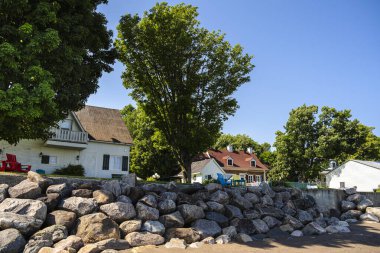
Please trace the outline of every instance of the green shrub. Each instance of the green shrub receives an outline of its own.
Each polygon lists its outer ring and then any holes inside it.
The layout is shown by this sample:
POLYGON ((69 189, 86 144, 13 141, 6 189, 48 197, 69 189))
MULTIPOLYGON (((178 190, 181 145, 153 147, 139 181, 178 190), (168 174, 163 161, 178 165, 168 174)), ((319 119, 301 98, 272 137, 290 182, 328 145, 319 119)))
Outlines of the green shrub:
POLYGON ((148 182, 153 182, 158 181, 153 177, 149 177, 145 180, 148 182))
POLYGON ((217 180, 213 179, 207 179, 203 180, 202 184, 206 185, 210 183, 217 183, 217 180))
POLYGON ((60 169, 58 169, 52 174, 63 175, 82 176, 84 176, 84 169, 82 165, 74 165, 70 164, 66 167, 64 167, 60 169))

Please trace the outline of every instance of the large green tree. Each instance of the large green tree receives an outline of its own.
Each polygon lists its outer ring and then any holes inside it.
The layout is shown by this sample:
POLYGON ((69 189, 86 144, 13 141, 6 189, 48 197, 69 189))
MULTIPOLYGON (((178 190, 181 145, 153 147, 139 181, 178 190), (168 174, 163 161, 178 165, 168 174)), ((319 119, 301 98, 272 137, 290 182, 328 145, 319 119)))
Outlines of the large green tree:
POLYGON ((380 139, 373 134, 373 128, 363 125, 356 119, 351 119, 351 112, 348 110, 337 111, 335 108, 323 107, 319 113, 318 106, 308 106, 304 105, 291 111, 284 132, 277 131, 275 144, 277 156, 274 165, 274 169, 269 173, 272 180, 310 180, 316 178, 321 171, 327 168, 330 160, 335 160, 340 164, 349 159, 362 159, 375 160, 380 159, 380 139))
POLYGON ((253 67, 251 61, 252 57, 244 53, 240 45, 233 46, 225 40, 225 36, 219 32, 210 31, 201 27, 197 18, 197 8, 189 5, 182 4, 170 6, 166 3, 159 3, 141 17, 137 15, 127 15, 123 16, 118 27, 118 37, 116 44, 120 59, 126 67, 123 77, 125 87, 132 90, 132 96, 149 116, 172 148, 187 180, 191 181, 191 162, 196 155, 210 147, 214 143, 224 121, 239 108, 236 99, 231 96, 238 87, 250 80, 248 75, 253 67))
POLYGON ((179 167, 172 150, 159 130, 154 125, 152 121, 140 107, 135 108, 131 105, 126 105, 121 112, 121 113, 126 124, 133 138, 133 145, 131 148, 131 155, 130 170, 142 178, 146 178, 158 173, 163 178, 167 178, 179 172, 179 167))
POLYGON ((105 16, 96 11, 97 5, 108 2, 104 0, 73 0, 69 1, 57 0, 1 0, 0 5, 0 138, 14 144, 23 138, 46 138, 49 134, 49 128, 66 116, 69 111, 81 109, 89 95, 95 92, 98 86, 98 79, 104 71, 108 72, 112 70, 110 66, 114 61, 116 55, 112 47, 112 33, 106 29, 106 21, 105 16))

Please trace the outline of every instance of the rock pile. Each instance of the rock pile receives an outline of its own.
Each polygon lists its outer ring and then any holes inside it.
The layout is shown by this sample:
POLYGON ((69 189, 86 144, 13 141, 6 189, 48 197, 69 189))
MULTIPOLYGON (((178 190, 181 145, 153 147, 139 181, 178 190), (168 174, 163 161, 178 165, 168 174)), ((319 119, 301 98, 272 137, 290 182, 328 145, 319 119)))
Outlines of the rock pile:
POLYGON ((341 202, 341 209, 342 213, 340 217, 341 220, 345 220, 349 222, 354 222, 358 220, 377 222, 379 222, 380 216, 380 207, 373 207, 373 202, 361 194, 356 192, 356 188, 344 189, 347 196, 346 199, 341 202))
MULTIPOLYGON (((317 235, 325 233, 349 232, 348 224, 334 217, 323 217, 316 206, 315 201, 311 196, 304 196, 300 190, 285 188, 272 188, 264 183, 258 187, 236 188, 222 188, 219 184, 197 185, 185 191, 179 190, 175 184, 147 184, 138 186, 124 181, 110 180, 97 185, 85 184, 55 184, 33 172, 29 172, 28 179, 13 187, 0 184, 0 252, 49 253, 96 253, 108 250, 121 250, 136 246, 165 244, 166 248, 196 248, 204 244, 224 244, 233 240, 239 242, 247 242, 280 234, 290 236, 317 235)), ((359 218, 362 211, 354 212, 350 205, 341 218, 359 218)), ((363 201, 355 200, 355 207, 360 207, 365 210, 363 201)), ((366 206, 368 215, 372 213, 366 206)))

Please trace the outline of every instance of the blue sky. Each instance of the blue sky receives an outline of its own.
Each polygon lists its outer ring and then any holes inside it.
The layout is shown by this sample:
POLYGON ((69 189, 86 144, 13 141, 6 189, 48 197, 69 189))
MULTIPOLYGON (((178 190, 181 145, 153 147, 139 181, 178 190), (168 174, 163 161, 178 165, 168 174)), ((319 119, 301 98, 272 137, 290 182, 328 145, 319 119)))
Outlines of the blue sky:
MULTIPOLYGON (((259 0, 196 0, 192 1, 167 1, 170 5, 183 2, 198 6, 200 24, 210 30, 220 30, 227 34, 226 38, 233 44, 239 43, 244 47, 246 52, 254 55, 253 62, 256 66, 251 73, 251 82, 244 85, 234 94, 240 106, 234 117, 225 122, 223 132, 232 134, 245 133, 260 142, 274 142, 276 130, 282 130, 287 120, 290 110, 303 104, 334 107, 338 109, 351 109, 353 116, 366 125, 376 127, 374 133, 380 136, 380 1, 374 0, 351 1, 347 0, 321 0, 317 1, 297 0, 259 0)), ((123 68, 122 64, 116 62, 113 72, 102 76, 98 92, 89 98, 87 104, 120 109, 133 101, 122 84, 121 75, 123 68)), ((100 6, 98 10, 105 14, 109 22, 108 27, 116 32, 116 27, 121 16, 127 13, 136 13, 141 14, 152 7, 158 1, 144 0, 109 0, 109 4, 100 6)))

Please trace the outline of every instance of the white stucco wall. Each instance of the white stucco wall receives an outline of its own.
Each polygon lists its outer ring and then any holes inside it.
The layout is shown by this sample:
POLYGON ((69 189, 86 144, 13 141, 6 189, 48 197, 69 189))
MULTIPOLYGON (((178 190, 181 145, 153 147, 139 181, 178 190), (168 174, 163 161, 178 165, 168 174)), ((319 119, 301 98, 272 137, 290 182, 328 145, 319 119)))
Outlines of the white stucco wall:
POLYGON ((345 183, 345 187, 357 187, 357 191, 370 192, 377 188, 380 184, 380 170, 369 166, 352 161, 349 161, 328 174, 326 176, 326 183, 329 188, 338 189, 340 188, 340 183, 343 182, 345 183))
POLYGON ((192 183, 199 182, 197 183, 202 183, 206 178, 207 175, 211 175, 213 179, 217 179, 217 173, 225 174, 226 173, 222 170, 220 168, 216 163, 215 161, 211 161, 202 169, 201 173, 196 175, 196 179, 194 181, 194 175, 192 178, 192 183))

